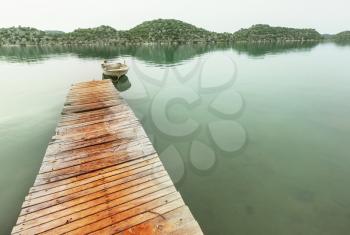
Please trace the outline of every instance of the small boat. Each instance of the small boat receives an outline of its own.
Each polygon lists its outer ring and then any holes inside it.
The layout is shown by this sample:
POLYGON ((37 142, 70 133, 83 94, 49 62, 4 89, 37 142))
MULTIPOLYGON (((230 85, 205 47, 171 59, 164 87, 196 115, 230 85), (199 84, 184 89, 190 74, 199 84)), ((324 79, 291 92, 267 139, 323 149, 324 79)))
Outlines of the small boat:
POLYGON ((105 60, 101 65, 101 66, 103 70, 103 74, 109 76, 113 77, 117 77, 118 79, 122 76, 126 74, 127 74, 129 68, 128 67, 124 61, 124 64, 120 63, 109 63, 105 60))

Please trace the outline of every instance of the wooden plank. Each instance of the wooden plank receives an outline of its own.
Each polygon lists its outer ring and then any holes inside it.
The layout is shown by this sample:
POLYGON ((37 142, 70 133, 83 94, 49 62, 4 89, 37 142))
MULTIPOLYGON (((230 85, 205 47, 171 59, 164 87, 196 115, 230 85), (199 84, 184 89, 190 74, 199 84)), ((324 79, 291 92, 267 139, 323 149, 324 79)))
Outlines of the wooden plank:
POLYGON ((99 110, 82 113, 73 113, 67 114, 61 117, 61 120, 77 120, 87 118, 94 117, 98 116, 99 117, 110 114, 114 114, 118 113, 117 109, 125 109, 129 108, 123 103, 120 103, 122 104, 115 106, 106 108, 99 110))
POLYGON ((136 160, 123 163, 115 165, 111 167, 101 169, 85 174, 59 181, 37 186, 33 186, 30 190, 28 197, 29 196, 36 193, 43 194, 43 195, 58 191, 75 187, 81 185, 106 177, 116 174, 119 174, 134 169, 154 163, 160 161, 156 154, 153 154, 136 160))
MULTIPOLYGON (((111 194, 107 197, 101 197, 70 207, 55 212, 48 210, 43 210, 38 213, 33 213, 19 218, 22 223, 18 223, 14 232, 17 232, 35 227, 42 224, 45 224, 45 229, 51 229, 60 226, 65 225, 67 220, 72 222, 94 214, 100 212, 107 210, 108 208, 130 202, 134 202, 140 201, 139 198, 147 196, 148 199, 158 197, 163 193, 171 193, 176 191, 168 177, 167 179, 156 185, 151 181, 124 190, 117 193, 111 194)), ((142 201, 138 203, 144 202, 142 201)))
POLYGON ((143 167, 130 172, 123 173, 99 180, 73 188, 36 198, 31 198, 24 202, 22 206, 24 208, 36 204, 45 203, 44 207, 45 206, 52 205, 59 203, 54 199, 58 199, 60 203, 61 202, 68 200, 100 190, 105 190, 116 185, 122 184, 144 176, 150 175, 153 176, 158 172, 164 171, 164 169, 160 162, 158 163, 143 167))
MULTIPOLYGON (((121 161, 119 159, 109 158, 108 159, 98 160, 93 162, 89 162, 81 165, 63 169, 52 172, 45 173, 41 174, 39 174, 35 182, 37 186, 38 185, 42 184, 49 183, 61 180, 88 173, 94 171, 98 170, 101 168, 106 168, 117 164, 121 161)), ((130 161, 131 159, 127 157, 121 159, 125 161, 130 161)))
POLYGON ((65 208, 71 207, 96 198, 102 197, 109 196, 109 194, 117 192, 127 188, 142 184, 151 181, 158 183, 162 181, 163 177, 167 176, 165 171, 161 171, 152 175, 147 175, 143 177, 137 178, 128 182, 124 183, 119 182, 120 184, 111 187, 104 190, 102 186, 97 189, 93 190, 89 190, 82 191, 71 196, 74 198, 68 197, 71 195, 68 195, 63 198, 59 198, 59 200, 53 201, 49 201, 48 205, 44 203, 38 204, 22 209, 20 216, 24 216, 24 215, 36 213, 40 215, 46 209, 52 213, 53 212, 61 210, 65 208))
MULTIPOLYGON (((121 106, 121 108, 118 112, 118 114, 113 113, 108 115, 92 116, 91 116, 84 118, 78 118, 74 119, 62 120, 58 123, 57 127, 65 127, 69 126, 70 128, 75 127, 94 124, 101 122, 112 121, 112 120, 121 119, 127 116, 131 117, 130 116, 131 111, 127 109, 126 110, 124 106, 121 106)), ((120 106, 114 106, 118 108, 120 106)))
MULTIPOLYGON (((104 223, 103 226, 107 226, 98 231, 99 227, 97 223, 92 224, 87 228, 91 231, 95 230, 93 234, 113 234, 118 233, 133 226, 146 221, 157 217, 171 211, 184 206, 184 203, 180 196, 176 200, 170 199, 166 199, 162 201, 162 204, 158 203, 158 201, 156 205, 154 202, 147 203, 141 208, 136 208, 127 212, 127 216, 123 214, 116 215, 111 217, 112 223, 104 223), (132 220, 124 217, 129 217, 133 219, 132 220)), ((85 228, 77 230, 73 232, 80 232, 80 231, 84 232, 85 228)))
MULTIPOLYGON (((122 168, 121 168, 111 171, 104 172, 103 170, 93 171, 94 175, 90 174, 90 176, 82 179, 74 181, 69 180, 73 178, 70 178, 65 183, 50 187, 45 187, 45 190, 33 191, 32 190, 26 198, 26 200, 35 198, 47 195, 77 187, 83 185, 105 178, 124 173, 138 170, 142 169, 147 166, 151 165, 154 166, 158 163, 159 163, 159 159, 153 155, 155 157, 153 158, 148 159, 150 160, 142 161, 139 163, 128 165, 122 168)), ((82 175, 85 176, 89 174, 87 174, 82 175)), ((60 182, 64 181, 63 179, 62 181, 58 181, 60 182)), ((112 168, 114 167, 109 167, 112 168)))
POLYGON ((99 154, 104 154, 102 153, 109 152, 113 153, 122 150, 130 150, 130 151, 138 146, 140 148, 146 148, 153 145, 151 145, 146 137, 140 138, 126 143, 121 141, 113 141, 107 142, 100 144, 86 147, 82 149, 74 149, 46 156, 46 158, 42 160, 45 164, 49 164, 46 162, 51 162, 50 164, 58 163, 61 162, 70 161, 83 158, 94 157, 99 154))
POLYGON ((95 214, 91 216, 84 217, 84 218, 75 222, 69 223, 64 226, 59 227, 50 231, 56 234, 69 233, 80 234, 84 234, 89 233, 103 229, 109 230, 108 233, 111 234, 115 233, 115 227, 108 227, 113 225, 113 224, 124 220, 130 217, 135 216, 139 214, 145 213, 157 216, 159 214, 152 213, 155 208, 166 205, 175 209, 174 207, 178 207, 184 204, 179 193, 175 192, 176 193, 169 194, 165 191, 166 197, 158 192, 151 196, 139 198, 126 204, 111 208, 100 213, 95 214), (157 197, 160 195, 163 196, 154 200, 153 197, 157 197))
POLYGON ((120 233, 133 234, 201 234, 200 228, 178 193, 141 125, 131 110, 115 89, 110 80, 85 82, 73 85, 70 90, 62 112, 62 116, 56 128, 56 132, 48 146, 41 166, 34 184, 24 202, 16 224, 13 229, 12 234, 112 234, 120 233))
POLYGON ((138 141, 139 142, 135 142, 135 145, 130 145, 128 146, 122 145, 118 148, 107 151, 103 151, 99 153, 78 158, 65 158, 53 161, 42 165, 39 172, 41 174, 54 171, 79 165, 98 160, 109 158, 113 158, 120 163, 122 162, 121 160, 125 159, 130 160, 138 157, 142 157, 150 155, 156 152, 150 148, 149 152, 145 152, 145 147, 142 142, 138 141))
POLYGON ((133 182, 128 183, 129 187, 122 188, 118 191, 114 190, 115 191, 110 190, 107 198, 103 193, 105 192, 99 192, 82 197, 75 200, 70 201, 51 207, 45 208, 37 212, 23 215, 20 216, 17 224, 21 224, 37 218, 41 218, 41 220, 46 220, 50 217, 56 219, 62 216, 71 214, 84 209, 97 206, 100 203, 104 203, 106 199, 109 202, 117 198, 120 203, 123 197, 126 197, 131 200, 153 192, 157 192, 161 189, 171 187, 172 183, 170 179, 167 175, 163 175, 155 180, 146 180, 145 181, 146 177, 133 182))
MULTIPOLYGON (((131 130, 140 134, 140 135, 133 135, 130 137, 137 137, 141 135, 145 136, 141 129, 138 125, 138 121, 136 119, 125 117, 109 121, 97 123, 89 125, 78 126, 61 128, 56 129, 56 135, 52 138, 56 141, 49 143, 52 144, 57 143, 57 140, 63 140, 71 138, 75 138, 79 135, 90 134, 91 138, 93 138, 90 133, 94 134, 99 132, 102 137, 104 132, 107 136, 107 134, 111 134, 120 136, 123 133, 127 132, 131 130)), ((70 139, 70 141, 76 141, 80 139, 70 139)))
POLYGON ((100 110, 106 108, 116 106, 121 104, 122 103, 118 100, 111 100, 113 101, 109 101, 97 103, 93 103, 82 105, 71 106, 67 106, 63 109, 62 114, 75 113, 80 113, 84 112, 100 110))
POLYGON ((47 196, 50 199, 54 199, 54 198, 62 196, 69 193, 70 194, 77 191, 81 191, 90 187, 95 187, 100 184, 104 184, 105 188, 107 182, 112 181, 126 177, 130 177, 138 174, 142 172, 146 172, 152 169, 152 173, 156 173, 159 170, 163 170, 163 166, 162 166, 160 161, 155 161, 154 163, 150 164, 144 166, 129 170, 131 168, 126 168, 130 171, 125 171, 121 172, 119 171, 109 172, 109 174, 105 174, 105 177, 101 178, 102 177, 96 178, 92 182, 89 178, 89 182, 86 180, 82 182, 81 181, 73 183, 75 187, 71 187, 67 188, 67 186, 61 187, 60 186, 60 190, 56 189, 45 190, 44 192, 30 194, 25 200, 32 201, 37 198, 41 198, 41 200, 46 200, 41 197, 47 196), (69 192, 66 191, 69 190, 69 192))
POLYGON ((174 210, 169 212, 150 220, 140 223, 142 220, 141 216, 129 218, 130 219, 125 220, 126 226, 122 229, 126 229, 122 232, 118 233, 118 235, 127 235, 150 234, 177 234, 181 235, 186 234, 201 234, 200 227, 194 219, 190 211, 185 205, 174 210))
POLYGON ((97 169, 104 168, 117 164, 137 159, 154 153, 154 148, 150 145, 143 145, 139 146, 131 147, 126 151, 121 150, 119 151, 120 155, 116 155, 117 153, 112 154, 112 156, 106 156, 106 158, 98 159, 93 162, 86 162, 79 165, 78 167, 74 165, 68 168, 60 169, 55 170, 54 165, 42 166, 43 169, 52 167, 53 171, 49 172, 43 172, 39 174, 36 180, 35 185, 52 182, 57 180, 61 180, 68 177, 64 175, 71 174, 70 178, 74 175, 79 175, 82 173, 87 173, 97 169))

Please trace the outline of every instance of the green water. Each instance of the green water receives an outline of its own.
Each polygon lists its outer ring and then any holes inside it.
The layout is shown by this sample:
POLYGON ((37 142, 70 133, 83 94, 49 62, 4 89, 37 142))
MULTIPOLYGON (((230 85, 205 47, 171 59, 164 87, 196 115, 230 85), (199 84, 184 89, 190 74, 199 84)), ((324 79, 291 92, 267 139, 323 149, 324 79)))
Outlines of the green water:
POLYGON ((350 46, 330 44, 287 44, 199 46, 128 47, 114 48, 102 47, 0 48, 0 234, 8 234, 15 222, 23 200, 37 173, 48 142, 53 133, 67 92, 71 84, 76 82, 102 78, 99 65, 102 59, 122 58, 130 65, 130 73, 116 86, 138 116, 178 189, 206 234, 270 235, 274 234, 289 235, 340 235, 349 234, 350 227, 350 46))

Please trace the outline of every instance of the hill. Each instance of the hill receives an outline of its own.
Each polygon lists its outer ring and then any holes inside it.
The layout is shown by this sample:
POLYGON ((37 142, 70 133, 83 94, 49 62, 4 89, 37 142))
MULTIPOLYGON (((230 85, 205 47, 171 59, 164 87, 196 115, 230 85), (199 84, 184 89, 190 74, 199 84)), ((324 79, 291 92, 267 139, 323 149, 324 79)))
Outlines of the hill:
POLYGON ((41 44, 46 43, 49 39, 50 37, 43 31, 33 28, 27 27, 23 27, 19 26, 19 27, 4 28, 0 28, 0 45, 16 45, 37 44, 41 44))
POLYGON ((70 44, 79 45, 93 45, 100 44, 104 45, 111 44, 138 44, 161 43, 171 44, 176 43, 182 44, 195 43, 225 42, 232 41, 232 34, 224 33, 215 33, 178 20, 168 19, 156 19, 158 20, 147 21, 127 31, 119 31, 109 26, 103 25, 95 28, 77 29, 70 33, 66 33, 59 31, 42 31, 32 28, 14 28, 0 29, 6 33, 0 34, 0 45, 53 45, 72 45, 70 44), (24 33, 22 32, 27 30, 31 33, 24 33), (27 37, 22 37, 22 35, 30 35, 27 37))
POLYGON ((112 44, 120 42, 120 32, 113 28, 109 26, 108 26, 103 25, 95 28, 78 29, 73 31, 73 32, 63 35, 61 39, 63 44, 112 44))
POLYGON ((94 28, 77 29, 72 32, 66 33, 59 31, 42 31, 34 28, 26 27, 20 27, 4 28, 0 29, 0 46, 3 45, 113 45, 136 44, 184 44, 207 43, 232 42, 265 42, 288 41, 311 41, 322 40, 322 36, 316 31, 312 29, 299 29, 280 27, 272 27, 268 25, 255 25, 247 29, 242 29, 234 33, 220 33, 212 32, 178 20, 170 19, 156 19, 158 20, 147 21, 129 30, 117 30, 109 26, 104 25, 94 28))
POLYGON ((247 29, 242 29, 238 31, 233 34, 233 41, 260 42, 268 42, 289 41, 313 41, 322 40, 322 36, 314 29, 299 29, 283 27, 272 27, 268 25, 262 24, 258 24, 251 27, 247 29))
POLYGON ((159 42, 170 43, 174 42, 178 43, 197 42, 207 42, 216 41, 217 37, 216 36, 217 34, 184 22, 177 20, 169 19, 171 20, 159 19, 157 20, 147 21, 129 30, 128 33, 132 40, 136 42, 159 42))
POLYGON ((339 33, 333 36, 332 38, 334 41, 343 42, 350 42, 350 31, 346 31, 339 33))

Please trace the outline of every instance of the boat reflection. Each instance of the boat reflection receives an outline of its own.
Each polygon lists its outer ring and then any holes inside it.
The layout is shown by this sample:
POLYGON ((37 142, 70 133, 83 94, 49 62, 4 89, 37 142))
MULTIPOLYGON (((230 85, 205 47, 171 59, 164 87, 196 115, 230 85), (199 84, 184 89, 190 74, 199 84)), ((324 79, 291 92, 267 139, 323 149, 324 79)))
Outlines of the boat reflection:
POLYGON ((110 76, 103 74, 102 79, 111 79, 113 83, 113 84, 118 91, 121 92, 128 90, 131 86, 131 84, 128 78, 129 77, 125 75, 121 76, 118 80, 116 77, 110 76))

